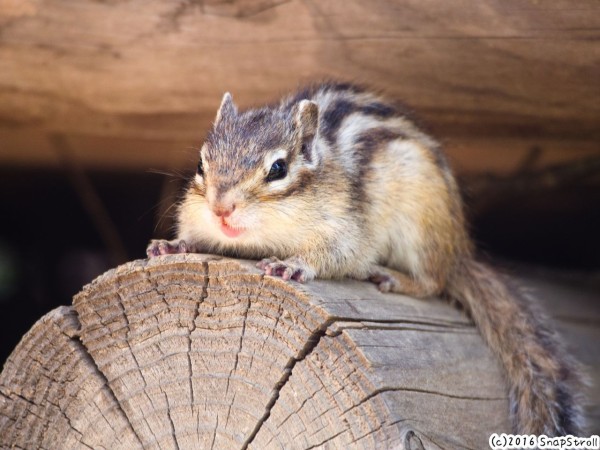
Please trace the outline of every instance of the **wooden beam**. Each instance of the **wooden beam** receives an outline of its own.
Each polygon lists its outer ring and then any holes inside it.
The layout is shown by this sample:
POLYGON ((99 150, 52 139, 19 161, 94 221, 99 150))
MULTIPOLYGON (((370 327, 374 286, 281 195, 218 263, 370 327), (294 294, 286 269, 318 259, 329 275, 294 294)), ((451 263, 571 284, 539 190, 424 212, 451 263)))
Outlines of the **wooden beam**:
POLYGON ((546 142, 573 158, 568 150, 598 152, 600 108, 599 62, 600 10, 596 1, 466 0, 451 2, 327 0, 141 1, 0 0, 0 163, 54 165, 57 159, 45 141, 46 134, 59 134, 79 142, 83 165, 144 168, 148 166, 138 148, 150 147, 149 161, 161 167, 173 167, 172 149, 199 144, 210 123, 223 92, 229 90, 243 108, 272 100, 303 82, 328 77, 363 81, 414 107, 441 137, 464 143, 476 138, 484 143, 478 149, 483 166, 499 145, 487 143, 496 139, 516 139, 530 146, 546 142))

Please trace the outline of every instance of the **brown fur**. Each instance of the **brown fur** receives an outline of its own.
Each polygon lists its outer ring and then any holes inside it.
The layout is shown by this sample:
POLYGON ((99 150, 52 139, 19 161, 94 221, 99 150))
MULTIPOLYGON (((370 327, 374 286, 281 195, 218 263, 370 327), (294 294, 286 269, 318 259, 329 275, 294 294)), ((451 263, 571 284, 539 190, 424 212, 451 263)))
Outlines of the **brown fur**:
POLYGON ((149 256, 188 251, 213 252, 262 260, 258 265, 268 274, 306 282, 315 277, 328 278, 352 277, 376 282, 378 289, 423 297, 445 293, 463 305, 478 326, 485 341, 498 356, 506 370, 515 432, 551 435, 580 434, 583 419, 576 392, 580 380, 573 363, 562 350, 560 342, 523 295, 487 266, 475 261, 456 182, 438 143, 413 124, 401 109, 362 88, 342 83, 327 83, 306 88, 272 106, 239 112, 229 94, 225 94, 213 127, 201 152, 204 174, 195 178, 179 207, 179 229, 177 242, 152 241, 148 249, 149 256), (279 158, 285 161, 289 172, 279 181, 268 181, 269 165, 279 158), (223 210, 232 211, 226 223, 243 231, 239 237, 227 237, 218 229, 223 210))
POLYGON ((536 311, 532 303, 518 289, 512 288, 510 282, 484 264, 471 260, 464 260, 448 286, 448 292, 462 303, 472 316, 485 340, 502 361, 510 381, 510 409, 516 432, 553 435, 581 434, 582 414, 576 389, 581 383, 581 378, 575 369, 577 364, 568 357, 555 333, 549 329, 543 313, 536 311))

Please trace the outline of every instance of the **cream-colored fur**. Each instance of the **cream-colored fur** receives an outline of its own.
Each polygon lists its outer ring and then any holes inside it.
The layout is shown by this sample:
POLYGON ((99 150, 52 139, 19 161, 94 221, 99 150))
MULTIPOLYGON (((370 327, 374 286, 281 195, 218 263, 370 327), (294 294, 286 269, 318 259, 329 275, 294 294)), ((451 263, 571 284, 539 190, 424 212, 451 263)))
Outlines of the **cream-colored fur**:
POLYGON ((517 290, 511 290, 501 277, 475 259, 466 228, 457 185, 437 142, 419 129, 393 105, 368 91, 349 85, 331 83, 313 87, 282 100, 279 105, 239 113, 228 93, 224 97, 213 128, 201 150, 202 172, 193 179, 178 209, 178 237, 174 242, 153 241, 148 248, 148 256, 188 251, 211 252, 258 259, 264 273, 307 282, 315 277, 328 278, 351 277, 373 281, 382 290, 423 297, 444 293, 461 302, 476 322, 485 340, 506 367, 515 430, 521 433, 576 434, 581 431, 582 413, 577 396, 578 374, 553 333, 517 290), (278 179, 268 179, 271 166, 280 159, 286 163, 286 173, 278 179), (231 238, 222 229, 237 231, 231 238))

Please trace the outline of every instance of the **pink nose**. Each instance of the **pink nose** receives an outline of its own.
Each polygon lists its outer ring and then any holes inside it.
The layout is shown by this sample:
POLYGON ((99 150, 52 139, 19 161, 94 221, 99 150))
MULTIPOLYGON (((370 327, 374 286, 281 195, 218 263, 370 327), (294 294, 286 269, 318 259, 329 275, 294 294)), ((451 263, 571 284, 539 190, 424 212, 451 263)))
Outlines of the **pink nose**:
POLYGON ((220 217, 224 218, 228 217, 232 214, 235 209, 235 204, 230 204, 232 205, 215 205, 213 209, 214 214, 218 217, 220 217))

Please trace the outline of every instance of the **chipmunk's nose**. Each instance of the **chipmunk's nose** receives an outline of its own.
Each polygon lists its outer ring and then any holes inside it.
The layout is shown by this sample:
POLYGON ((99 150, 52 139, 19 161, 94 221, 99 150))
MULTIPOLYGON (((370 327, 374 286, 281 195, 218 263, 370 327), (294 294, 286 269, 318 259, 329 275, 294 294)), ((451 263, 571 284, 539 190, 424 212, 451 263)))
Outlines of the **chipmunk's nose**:
POLYGON ((233 204, 218 204, 214 205, 213 209, 213 213, 218 217, 225 218, 229 217, 233 212, 235 209, 236 205, 232 203, 233 204))

